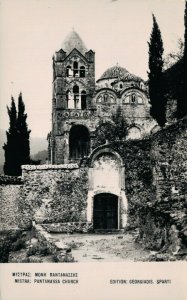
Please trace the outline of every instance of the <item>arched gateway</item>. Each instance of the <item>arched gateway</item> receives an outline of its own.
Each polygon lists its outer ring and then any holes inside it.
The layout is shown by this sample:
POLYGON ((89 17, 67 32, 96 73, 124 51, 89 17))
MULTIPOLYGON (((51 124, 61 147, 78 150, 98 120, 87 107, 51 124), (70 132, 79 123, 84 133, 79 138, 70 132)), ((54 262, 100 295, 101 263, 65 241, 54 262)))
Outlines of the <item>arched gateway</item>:
POLYGON ((93 222, 94 229, 103 229, 107 230, 114 229, 121 229, 125 227, 127 223, 127 201, 124 189, 125 185, 124 180, 124 168, 122 160, 118 153, 115 152, 106 147, 93 152, 91 158, 89 172, 89 187, 87 203, 87 221, 93 222))

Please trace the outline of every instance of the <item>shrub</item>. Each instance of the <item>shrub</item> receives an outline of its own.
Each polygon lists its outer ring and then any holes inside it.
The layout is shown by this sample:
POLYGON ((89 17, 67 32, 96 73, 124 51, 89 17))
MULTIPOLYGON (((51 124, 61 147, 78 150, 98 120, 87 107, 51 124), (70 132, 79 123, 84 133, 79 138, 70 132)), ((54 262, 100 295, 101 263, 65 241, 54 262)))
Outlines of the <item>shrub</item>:
POLYGON ((59 262, 59 260, 56 254, 55 253, 52 257, 52 262, 56 262, 55 263, 59 262))
POLYGON ((1 239, 0 242, 0 263, 4 263, 8 262, 9 255, 10 249, 10 245, 9 241, 1 239))
POLYGON ((38 247, 38 254, 43 256, 47 256, 47 255, 51 254, 51 252, 47 245, 48 244, 46 244, 42 243, 44 244, 39 244, 38 247))
POLYGON ((29 248, 27 251, 27 256, 29 256, 36 255, 38 251, 38 246, 36 245, 34 245, 30 247, 29 248))
POLYGON ((14 251, 18 251, 26 247, 26 242, 23 238, 19 238, 19 239, 15 241, 12 245, 11 250, 14 251))

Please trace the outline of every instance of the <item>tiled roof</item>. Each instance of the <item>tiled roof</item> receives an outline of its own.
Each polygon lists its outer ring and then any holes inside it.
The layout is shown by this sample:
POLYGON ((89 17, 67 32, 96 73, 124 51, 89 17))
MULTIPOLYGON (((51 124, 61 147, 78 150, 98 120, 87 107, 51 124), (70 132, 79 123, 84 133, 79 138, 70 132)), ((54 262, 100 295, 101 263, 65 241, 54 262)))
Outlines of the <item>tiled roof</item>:
POLYGON ((83 54, 88 51, 84 43, 78 34, 78 33, 73 30, 65 39, 62 44, 62 49, 68 54, 75 48, 80 52, 83 54))
POLYGON ((104 79, 109 79, 126 80, 131 80, 140 81, 141 79, 141 78, 135 75, 130 73, 124 68, 117 65, 116 66, 109 68, 108 68, 98 80, 98 81, 104 79))

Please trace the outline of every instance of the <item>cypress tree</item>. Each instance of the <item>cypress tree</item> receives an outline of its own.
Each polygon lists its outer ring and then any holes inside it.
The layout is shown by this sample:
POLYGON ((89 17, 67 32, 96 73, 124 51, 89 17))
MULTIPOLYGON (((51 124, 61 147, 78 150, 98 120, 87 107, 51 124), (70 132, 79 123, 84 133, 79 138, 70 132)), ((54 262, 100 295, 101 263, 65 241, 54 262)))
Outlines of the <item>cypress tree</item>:
POLYGON ((158 123, 161 127, 165 125, 166 119, 166 112, 165 114, 166 106, 166 102, 164 94, 163 71, 163 61, 162 57, 164 49, 163 48, 163 44, 160 30, 158 24, 154 15, 153 16, 153 26, 150 38, 150 42, 148 43, 149 47, 149 70, 148 75, 149 79, 148 83, 149 85, 150 105, 151 103, 150 113, 152 116, 158 123))
POLYGON ((184 117, 187 116, 187 1, 185 1, 184 23, 185 30, 184 35, 184 53, 182 61, 182 70, 180 83, 178 99, 177 108, 177 118, 179 119, 184 117))
POLYGON ((22 99, 22 95, 21 92, 18 98, 18 110, 17 125, 17 129, 19 148, 19 158, 20 174, 21 172, 21 165, 30 163, 30 140, 29 142, 30 132, 31 132, 28 128, 26 120, 27 119, 27 115, 25 112, 25 107, 24 103, 22 99))
POLYGON ((7 107, 9 118, 9 125, 10 123, 9 129, 6 133, 7 137, 7 143, 3 147, 5 152, 5 156, 4 171, 5 175, 16 176, 21 175, 21 165, 30 163, 30 141, 29 143, 30 129, 29 131, 26 123, 27 115, 25 112, 25 106, 22 99, 22 94, 20 93, 18 100, 18 111, 17 113, 15 102, 13 96, 11 99, 11 107, 7 107))
POLYGON ((7 105, 7 109, 9 117, 9 128, 7 132, 6 131, 7 138, 7 142, 8 143, 4 144, 3 148, 5 152, 5 156, 4 171, 5 175, 9 175, 14 176, 18 174, 18 165, 19 167, 18 160, 18 153, 19 151, 17 141, 17 112, 15 102, 13 97, 11 98, 11 102, 10 109, 7 105))

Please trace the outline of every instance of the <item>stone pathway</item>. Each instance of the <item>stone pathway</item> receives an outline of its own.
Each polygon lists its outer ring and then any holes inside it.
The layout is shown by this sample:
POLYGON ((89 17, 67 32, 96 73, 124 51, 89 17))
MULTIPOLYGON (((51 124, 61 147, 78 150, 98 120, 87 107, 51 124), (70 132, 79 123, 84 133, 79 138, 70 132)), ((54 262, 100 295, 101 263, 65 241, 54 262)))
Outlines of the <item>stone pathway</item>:
POLYGON ((60 241, 64 243, 69 246, 72 250, 72 254, 76 262, 89 262, 94 261, 100 262, 104 261, 106 262, 129 261, 133 261, 140 260, 140 261, 144 258, 149 256, 150 252, 143 249, 141 245, 135 242, 136 234, 125 233, 123 234, 68 234, 50 234, 52 238, 56 241, 60 241))

